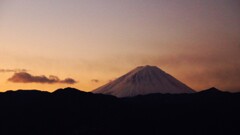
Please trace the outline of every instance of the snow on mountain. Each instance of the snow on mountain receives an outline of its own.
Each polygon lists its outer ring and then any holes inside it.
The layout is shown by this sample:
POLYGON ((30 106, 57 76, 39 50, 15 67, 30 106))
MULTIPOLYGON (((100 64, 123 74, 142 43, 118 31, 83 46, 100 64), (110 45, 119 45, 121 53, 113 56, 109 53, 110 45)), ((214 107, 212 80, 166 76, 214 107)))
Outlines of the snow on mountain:
POLYGON ((140 95, 144 95, 154 93, 168 93, 172 94, 189 93, 193 93, 194 91, 186 85, 179 81, 178 80, 162 70, 155 66, 151 66, 147 65, 148 66, 141 66, 136 68, 124 75, 115 80, 104 85, 92 91, 94 93, 98 93, 110 95, 113 95, 117 97, 130 97, 140 95))

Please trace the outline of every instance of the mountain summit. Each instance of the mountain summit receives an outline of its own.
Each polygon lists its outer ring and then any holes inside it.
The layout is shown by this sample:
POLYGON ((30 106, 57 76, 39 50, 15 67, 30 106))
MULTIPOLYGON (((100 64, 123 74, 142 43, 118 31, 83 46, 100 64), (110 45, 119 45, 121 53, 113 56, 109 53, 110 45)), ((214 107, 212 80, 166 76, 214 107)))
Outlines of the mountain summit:
POLYGON ((140 95, 144 95, 154 93, 168 93, 172 94, 189 93, 193 93, 194 91, 186 85, 179 81, 178 80, 162 70, 155 66, 151 66, 147 65, 148 66, 141 66, 136 68, 124 75, 111 82, 108 83, 92 91, 94 93, 98 93, 112 95, 119 97, 130 97, 140 95))

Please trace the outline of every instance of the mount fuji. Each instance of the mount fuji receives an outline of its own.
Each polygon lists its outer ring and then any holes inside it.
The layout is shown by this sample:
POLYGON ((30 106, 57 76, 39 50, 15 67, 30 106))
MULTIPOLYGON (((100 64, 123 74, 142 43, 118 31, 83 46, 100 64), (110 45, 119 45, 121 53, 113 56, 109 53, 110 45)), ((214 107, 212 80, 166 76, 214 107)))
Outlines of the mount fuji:
POLYGON ((194 90, 189 87, 172 76, 155 66, 151 66, 147 65, 148 66, 141 66, 136 68, 124 75, 111 82, 108 83, 92 91, 94 93, 99 93, 108 95, 112 95, 118 97, 131 97, 139 95, 143 95, 155 93, 161 93, 165 94, 166 93, 173 94, 190 93, 194 93, 194 90))

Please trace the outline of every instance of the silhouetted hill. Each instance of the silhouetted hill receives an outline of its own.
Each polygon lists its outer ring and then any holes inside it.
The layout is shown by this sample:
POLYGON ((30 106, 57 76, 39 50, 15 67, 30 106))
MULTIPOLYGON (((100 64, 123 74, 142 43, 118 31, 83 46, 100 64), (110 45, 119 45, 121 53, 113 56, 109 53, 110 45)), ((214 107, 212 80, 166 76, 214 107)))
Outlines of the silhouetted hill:
POLYGON ((220 94, 224 91, 222 91, 214 87, 210 88, 199 92, 200 93, 204 93, 207 94, 205 93, 212 94, 220 94))
POLYGON ((70 94, 72 95, 77 94, 81 94, 79 93, 83 94, 87 93, 86 92, 73 88, 68 87, 68 88, 63 89, 59 89, 53 92, 53 94, 70 94))
POLYGON ((143 96, 138 96, 130 98, 117 98, 113 96, 88 93, 72 88, 67 88, 63 89, 59 89, 52 93, 34 90, 30 90, 8 91, 0 94, 0 135, 14 135, 18 134, 29 135, 119 135, 138 134, 153 135, 184 134, 195 135, 218 134, 216 135, 225 134, 229 135, 234 134, 239 134, 240 106, 240 93, 234 93, 222 92, 214 88, 201 92, 190 94, 151 94, 143 96))

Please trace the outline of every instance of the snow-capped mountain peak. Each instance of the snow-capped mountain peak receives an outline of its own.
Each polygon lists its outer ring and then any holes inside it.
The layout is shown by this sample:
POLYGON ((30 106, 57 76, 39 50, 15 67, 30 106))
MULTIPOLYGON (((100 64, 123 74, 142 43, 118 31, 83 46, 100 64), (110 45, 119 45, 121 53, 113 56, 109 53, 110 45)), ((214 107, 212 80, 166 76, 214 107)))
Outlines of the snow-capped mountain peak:
POLYGON ((93 93, 99 93, 117 96, 118 97, 129 97, 133 96, 149 94, 154 93, 169 93, 173 94, 184 93, 193 93, 194 91, 190 88, 170 75, 165 72, 159 68, 155 66, 151 66, 148 65, 144 66, 140 66, 132 70, 126 74, 120 77, 115 80, 104 85, 94 90, 93 89, 93 93))

